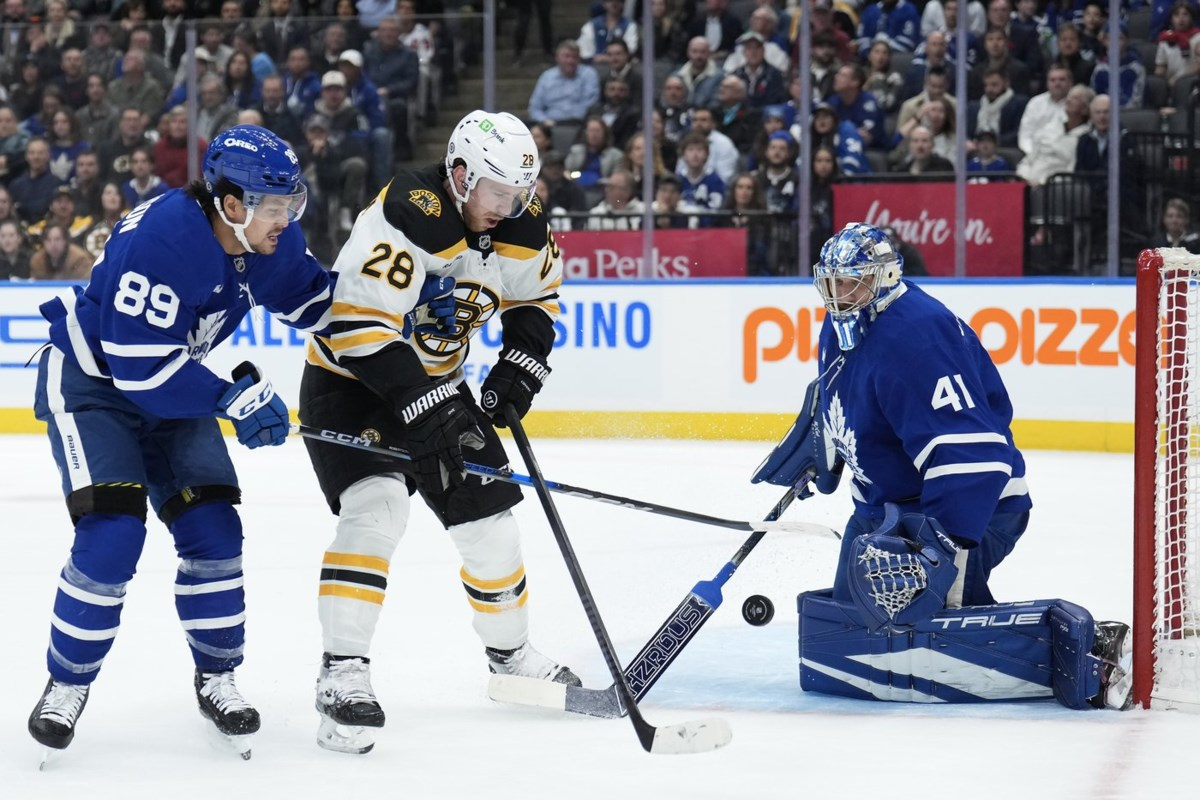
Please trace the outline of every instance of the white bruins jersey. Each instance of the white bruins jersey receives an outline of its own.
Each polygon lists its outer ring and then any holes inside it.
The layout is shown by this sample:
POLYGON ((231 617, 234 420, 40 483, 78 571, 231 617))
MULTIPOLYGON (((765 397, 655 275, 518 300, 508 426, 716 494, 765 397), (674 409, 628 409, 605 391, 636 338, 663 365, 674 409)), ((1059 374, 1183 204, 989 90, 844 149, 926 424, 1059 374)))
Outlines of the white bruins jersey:
MULTIPOLYGON (((355 377, 338 362, 347 358, 364 358, 396 346, 411 347, 433 379, 455 376, 466 360, 470 339, 494 314, 527 305, 541 309, 553 323, 560 313, 557 292, 562 280, 563 262, 537 197, 520 217, 502 220, 494 229, 481 233, 468 232, 436 166, 418 171, 400 173, 359 216, 332 269, 337 273, 331 335, 314 337, 308 351, 308 362, 349 378, 355 377), (417 333, 404 337, 404 316, 417 306, 420 290, 427 276, 455 278, 456 328, 448 335, 417 333)), ((433 321, 424 306, 417 313, 417 324, 433 321)))

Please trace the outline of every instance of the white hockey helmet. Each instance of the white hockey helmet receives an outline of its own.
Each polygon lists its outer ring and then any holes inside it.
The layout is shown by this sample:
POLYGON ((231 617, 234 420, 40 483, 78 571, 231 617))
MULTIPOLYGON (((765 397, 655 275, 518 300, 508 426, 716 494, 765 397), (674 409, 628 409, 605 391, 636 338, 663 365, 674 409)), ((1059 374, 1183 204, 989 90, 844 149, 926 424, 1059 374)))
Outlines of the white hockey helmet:
POLYGON ((516 217, 522 214, 534 195, 534 188, 540 169, 540 157, 530 131, 520 119, 507 112, 492 113, 480 110, 468 113, 457 125, 448 142, 445 165, 451 191, 460 207, 467 202, 481 181, 487 181, 491 203, 488 209, 502 216, 516 217), (462 184, 452 179, 453 168, 461 164, 466 169, 462 184))

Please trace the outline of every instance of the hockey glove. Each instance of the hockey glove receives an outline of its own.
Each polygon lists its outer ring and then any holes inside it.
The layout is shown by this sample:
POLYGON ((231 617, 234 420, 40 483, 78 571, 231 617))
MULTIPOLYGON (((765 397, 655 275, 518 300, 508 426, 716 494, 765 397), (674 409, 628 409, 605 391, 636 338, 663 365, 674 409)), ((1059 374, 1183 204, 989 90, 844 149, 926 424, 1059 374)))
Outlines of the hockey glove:
POLYGON ((275 392, 270 382, 264 378, 258 368, 249 362, 244 362, 233 371, 235 381, 219 400, 219 414, 231 420, 240 443, 250 448, 266 445, 280 445, 285 441, 290 431, 290 423, 287 405, 275 392))
MULTIPOLYGON (((767 482, 772 484, 794 487, 807 477, 818 490, 826 494, 834 493, 839 483, 844 464, 826 433, 819 409, 819 378, 809 384, 800 412, 795 422, 784 438, 759 466, 751 479, 752 483, 767 482)), ((811 495, 810 489, 801 499, 811 495)))
POLYGON ((456 326, 456 298, 454 297, 455 279, 451 277, 437 277, 427 276, 421 288, 416 306, 404 316, 402 335, 408 339, 414 332, 444 336, 453 333, 456 326), (418 322, 418 315, 423 317, 432 321, 418 322), (421 313, 422 306, 428 309, 425 313, 421 313))
POLYGON ((419 385, 400 396, 395 408, 406 428, 405 440, 415 468, 417 480, 428 493, 439 494, 464 482, 466 474, 462 449, 464 445, 476 449, 483 448, 484 441, 456 386, 447 379, 435 383, 419 385))
POLYGON ((848 580, 851 595, 868 628, 875 630, 888 626, 907 626, 929 619, 946 606, 946 600, 959 576, 956 560, 961 551, 935 519, 918 513, 900 514, 898 507, 887 503, 885 519, 875 532, 859 536, 851 545, 850 556, 844 567, 849 571, 848 580))
POLYGON ((520 418, 529 411, 534 396, 542 387, 551 370, 539 357, 510 347, 502 352, 500 359, 488 374, 481 387, 481 407, 491 418, 496 427, 506 427, 503 408, 511 404, 520 418))

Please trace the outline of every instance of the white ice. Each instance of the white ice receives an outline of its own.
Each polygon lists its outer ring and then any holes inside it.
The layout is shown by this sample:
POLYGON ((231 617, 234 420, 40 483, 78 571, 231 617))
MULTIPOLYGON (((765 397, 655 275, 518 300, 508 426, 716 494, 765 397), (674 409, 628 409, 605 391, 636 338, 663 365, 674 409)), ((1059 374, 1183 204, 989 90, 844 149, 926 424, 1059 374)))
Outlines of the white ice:
MULTIPOLYGON (((1195 798, 1200 717, 1168 712, 1071 712, 1052 703, 938 707, 848 701, 802 693, 797 688, 795 595, 830 584, 837 543, 793 534, 769 534, 725 587, 724 604, 641 705, 650 723, 720 716, 732 724, 734 741, 722 751, 690 756, 652 756, 641 751, 628 720, 600 720, 499 705, 486 698, 487 671, 459 581, 457 553, 428 510, 418 509, 392 563, 388 599, 372 652, 375 687, 390 718, 373 753, 362 757, 330 753, 316 747, 313 687, 321 647, 315 600, 318 566, 334 526, 299 442, 251 452, 230 441, 244 491, 248 643, 238 683, 264 717, 249 763, 208 745, 191 687, 192 666, 173 608, 174 555, 168 535, 155 523, 127 599, 121 632, 93 691, 72 746, 39 774, 39 749, 25 731, 26 718, 45 681, 45 644, 58 571, 72 538, 47 445, 40 436, 0 438, 0 504, 5 558, 0 563, 0 596, 5 644, 0 701, 0 796, 2 800, 269 797, 505 798, 972 798, 1195 798), (773 623, 757 629, 742 622, 740 603, 752 593, 768 595, 777 607, 773 623)), ((1098 619, 1131 617, 1132 457, 1027 451, 1035 509, 1031 530, 991 582, 1000 600, 1064 597, 1088 607, 1098 619)), ((711 579, 748 535, 559 496, 559 509, 621 659, 628 660, 698 580, 711 579)), ((534 444, 546 476, 554 480, 736 519, 760 519, 778 499, 777 487, 752 487, 746 478, 770 446, 760 443, 536 440, 534 444)), ((598 688, 612 683, 537 499, 530 494, 516 510, 523 532, 535 644, 598 688)), ((842 527, 849 505, 845 492, 794 504, 785 517, 842 527)))

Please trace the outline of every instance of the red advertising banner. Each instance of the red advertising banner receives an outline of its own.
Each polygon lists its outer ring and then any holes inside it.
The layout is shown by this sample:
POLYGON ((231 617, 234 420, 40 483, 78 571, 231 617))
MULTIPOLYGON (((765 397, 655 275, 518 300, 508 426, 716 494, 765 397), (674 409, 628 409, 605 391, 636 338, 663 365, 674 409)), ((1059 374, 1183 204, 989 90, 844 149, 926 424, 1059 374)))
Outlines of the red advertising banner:
MULTIPOLYGON (((953 183, 920 183, 834 184, 835 230, 850 222, 860 221, 877 226, 894 228, 899 237, 919 250, 931 275, 954 275, 955 192, 953 183)), ((1022 276, 1023 259, 1024 183, 1016 181, 967 185, 966 273, 971 276, 1022 276)))
MULTIPOLYGON (((724 229, 672 230, 656 230, 654 234, 654 278, 665 279, 700 277, 746 277, 747 242, 745 229, 729 228, 724 229)), ((643 253, 643 235, 641 231, 581 231, 555 233, 555 239, 563 254, 565 278, 639 278, 643 253)))

